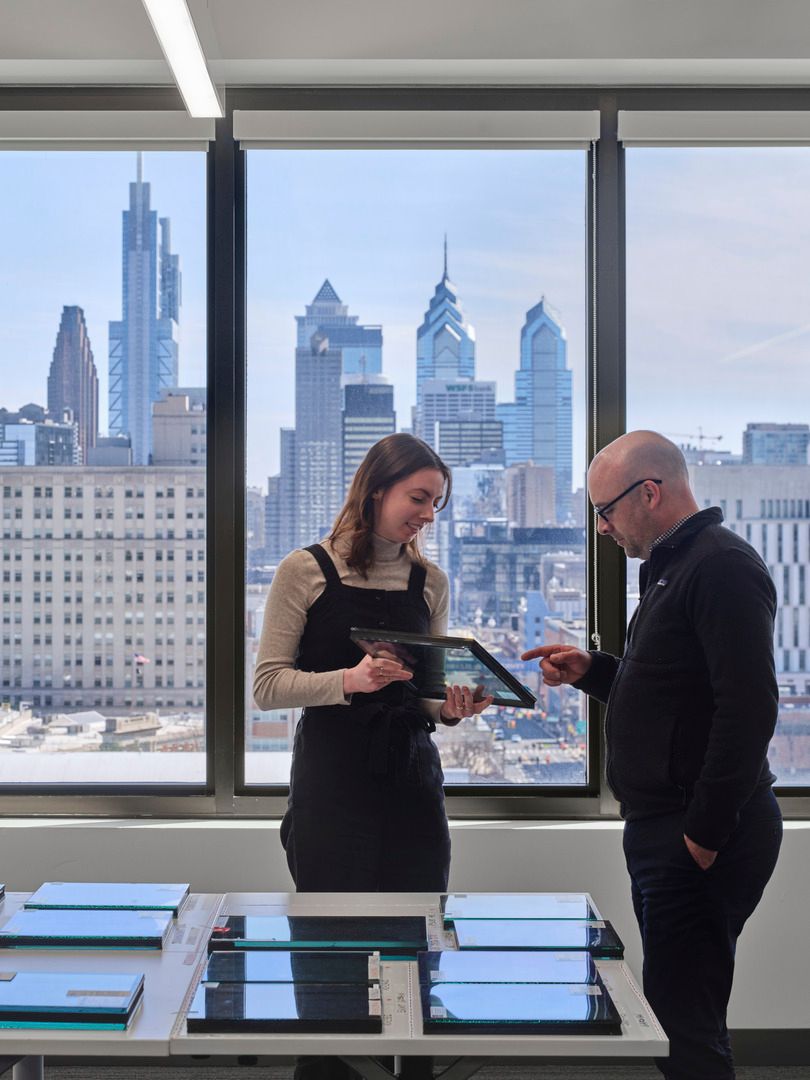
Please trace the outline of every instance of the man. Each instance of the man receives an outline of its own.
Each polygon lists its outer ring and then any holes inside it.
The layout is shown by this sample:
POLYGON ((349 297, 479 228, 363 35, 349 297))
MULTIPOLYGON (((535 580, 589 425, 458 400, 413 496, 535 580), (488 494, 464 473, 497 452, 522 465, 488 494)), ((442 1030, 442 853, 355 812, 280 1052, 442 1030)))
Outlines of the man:
POLYGON ((587 482, 600 534, 612 538, 631 558, 642 558, 639 604, 630 622, 623 657, 551 644, 525 653, 523 659, 541 657, 540 668, 547 685, 571 684, 606 704, 607 778, 625 817, 624 849, 644 952, 643 989, 670 1039, 670 1057, 656 1062, 667 1080, 732 1080, 734 1073, 726 1023, 737 939, 773 871, 781 839, 781 820, 766 755, 777 717, 778 696, 773 657, 774 588, 763 561, 749 545, 723 525, 719 508, 700 510, 691 491, 684 457, 673 443, 652 431, 636 431, 618 438, 593 458, 587 482))

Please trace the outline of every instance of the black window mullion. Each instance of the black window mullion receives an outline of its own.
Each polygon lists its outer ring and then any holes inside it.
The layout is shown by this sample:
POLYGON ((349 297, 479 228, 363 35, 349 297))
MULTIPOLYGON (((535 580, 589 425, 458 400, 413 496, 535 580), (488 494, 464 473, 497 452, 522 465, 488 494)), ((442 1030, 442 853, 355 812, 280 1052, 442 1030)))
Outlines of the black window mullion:
MULTIPOLYGON (((591 202, 590 242, 593 248, 593 274, 590 280, 595 296, 590 297, 590 334, 591 362, 588 374, 588 462, 598 450, 626 431, 625 333, 625 296, 624 151, 618 140, 618 112, 616 95, 606 93, 600 101, 600 138, 596 148, 593 181, 596 190, 591 202)), ((626 617, 625 559, 617 546, 598 536, 592 515, 588 517, 588 559, 591 570, 591 587, 589 591, 589 646, 620 655, 622 650, 626 617), (599 637, 595 641, 593 634, 598 625, 599 637)), ((589 706, 589 726, 591 741, 599 746, 600 803, 603 814, 616 814, 617 806, 605 779, 604 708, 591 699, 589 706)))
POLYGON ((216 138, 209 151, 208 188, 208 424, 207 491, 208 520, 207 567, 207 751, 208 781, 213 789, 217 815, 233 814, 236 722, 242 711, 243 622, 240 611, 243 589, 240 566, 244 528, 244 471, 239 471, 244 452, 238 436, 243 426, 243 402, 237 374, 236 292, 237 270, 236 232, 237 150, 233 137, 231 113, 216 122, 216 138))

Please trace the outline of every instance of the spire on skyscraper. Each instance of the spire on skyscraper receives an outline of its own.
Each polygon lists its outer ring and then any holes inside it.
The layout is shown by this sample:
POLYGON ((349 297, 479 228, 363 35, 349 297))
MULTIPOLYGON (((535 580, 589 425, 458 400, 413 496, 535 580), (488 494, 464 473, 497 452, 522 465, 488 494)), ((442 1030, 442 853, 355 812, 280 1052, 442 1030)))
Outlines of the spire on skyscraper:
POLYGON ((448 280, 448 255, 447 238, 447 234, 445 231, 444 238, 444 259, 443 280, 448 280))
POLYGON ((143 184, 143 153, 139 150, 136 155, 137 161, 136 172, 137 184, 143 184))

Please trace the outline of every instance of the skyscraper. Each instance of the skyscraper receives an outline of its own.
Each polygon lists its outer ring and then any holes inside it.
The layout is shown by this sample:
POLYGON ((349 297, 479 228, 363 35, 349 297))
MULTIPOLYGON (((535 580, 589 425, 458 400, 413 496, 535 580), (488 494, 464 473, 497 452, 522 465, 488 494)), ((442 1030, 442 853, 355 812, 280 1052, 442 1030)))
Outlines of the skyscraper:
POLYGON ((378 376, 376 381, 356 377, 359 381, 348 381, 344 389, 343 435, 344 489, 347 490, 356 471, 370 447, 385 436, 396 431, 396 417, 394 409, 394 388, 378 376))
POLYGON ((160 399, 161 391, 177 385, 178 379, 177 327, 179 316, 181 285, 178 256, 171 254, 169 219, 161 218, 159 243, 157 211, 150 209, 150 184, 143 181, 142 156, 139 152, 137 160, 137 179, 130 186, 129 209, 123 212, 122 286, 122 320, 109 323, 109 429, 111 435, 130 435, 134 464, 149 465, 152 450, 152 403, 160 399))
POLYGON ((306 306, 304 316, 296 316, 297 330, 297 346, 307 346, 317 331, 328 332, 330 348, 341 352, 342 374, 376 375, 382 372, 382 328, 378 325, 359 325, 359 317, 348 314, 348 305, 343 304, 330 282, 327 278, 310 304, 306 306))
POLYGON ((558 524, 563 524, 569 516, 571 508, 572 454, 572 373, 567 367, 567 341, 558 319, 543 297, 537 305, 528 311, 521 332, 521 365, 515 376, 515 402, 497 405, 497 412, 504 425, 504 442, 507 465, 529 461, 537 465, 554 467, 556 519, 558 524))
POLYGON ((98 378, 87 330, 83 309, 77 306, 64 306, 58 332, 48 379, 48 410, 53 416, 60 417, 66 408, 70 409, 77 428, 77 439, 82 462, 87 463, 88 448, 95 447, 98 429, 98 378))
POLYGON ((445 237, 443 275, 436 287, 421 325, 417 331, 417 414, 422 403, 424 386, 427 381, 439 379, 456 381, 464 379, 473 379, 475 375, 475 330, 467 322, 460 305, 457 292, 448 275, 447 256, 447 243, 445 237))
MULTIPOLYGON (((382 331, 380 326, 358 325, 358 316, 351 316, 327 278, 303 316, 297 316, 296 378, 296 421, 294 437, 294 504, 296 527, 294 545, 306 545, 317 541, 330 527, 343 501, 344 492, 343 441, 343 385, 354 370, 369 376, 380 371, 382 364, 382 331)), ((287 483, 282 462, 282 488, 287 483)))

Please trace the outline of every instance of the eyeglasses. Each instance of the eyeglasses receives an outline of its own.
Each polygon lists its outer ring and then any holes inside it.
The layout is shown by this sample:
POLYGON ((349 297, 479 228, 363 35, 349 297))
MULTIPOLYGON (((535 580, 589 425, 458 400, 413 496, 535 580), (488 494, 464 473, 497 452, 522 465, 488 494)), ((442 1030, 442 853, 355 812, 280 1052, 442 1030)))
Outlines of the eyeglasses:
POLYGON ((608 521, 608 513, 617 503, 637 487, 646 482, 650 482, 662 485, 663 479, 647 478, 643 478, 632 484, 612 500, 601 506, 593 506, 594 513, 604 521, 608 521))

